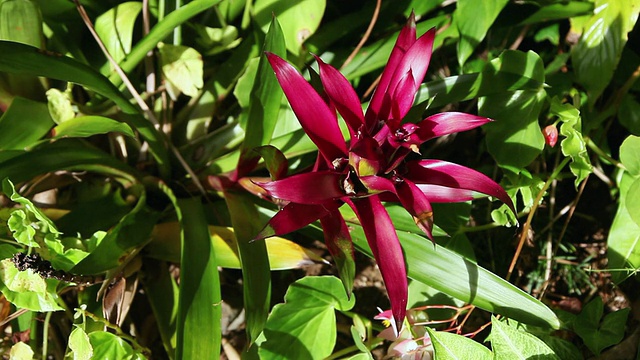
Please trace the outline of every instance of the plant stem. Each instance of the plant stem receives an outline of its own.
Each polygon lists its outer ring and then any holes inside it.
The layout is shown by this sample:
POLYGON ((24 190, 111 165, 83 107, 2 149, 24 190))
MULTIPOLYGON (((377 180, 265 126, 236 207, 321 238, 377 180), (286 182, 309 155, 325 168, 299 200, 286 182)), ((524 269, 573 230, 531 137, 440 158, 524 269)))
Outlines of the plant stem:
POLYGON ((570 157, 566 157, 554 170, 553 172, 547 180, 542 188, 537 195, 534 201, 526 221, 523 227, 520 237, 519 243, 511 263, 506 277, 504 278, 508 281, 511 276, 521 252, 527 235, 531 227, 531 223, 542 198, 554 179, 556 179, 564 167, 568 164, 571 159, 570 157))

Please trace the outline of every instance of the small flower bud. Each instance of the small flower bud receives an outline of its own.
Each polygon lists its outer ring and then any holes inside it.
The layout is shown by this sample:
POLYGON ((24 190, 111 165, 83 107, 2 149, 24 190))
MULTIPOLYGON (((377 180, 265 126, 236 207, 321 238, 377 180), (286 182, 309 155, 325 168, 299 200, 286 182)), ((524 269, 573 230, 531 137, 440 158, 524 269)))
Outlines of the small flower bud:
POLYGON ((549 125, 543 129, 543 134, 545 138, 545 141, 549 146, 554 147, 557 142, 558 138, 558 131, 555 125, 549 125))

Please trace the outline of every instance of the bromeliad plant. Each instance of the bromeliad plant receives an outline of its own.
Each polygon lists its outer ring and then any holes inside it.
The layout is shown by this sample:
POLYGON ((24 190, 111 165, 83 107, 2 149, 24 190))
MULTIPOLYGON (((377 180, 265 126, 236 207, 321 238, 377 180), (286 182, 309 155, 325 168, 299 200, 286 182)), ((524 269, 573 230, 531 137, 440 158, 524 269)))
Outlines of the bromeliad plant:
POLYGON ((319 219, 323 228, 327 247, 336 260, 343 283, 349 293, 353 279, 353 247, 346 223, 339 211, 340 205, 348 204, 356 213, 381 272, 390 298, 396 333, 400 329, 405 316, 407 302, 407 276, 403 252, 392 221, 385 209, 383 201, 398 201, 413 217, 418 227, 432 240, 433 214, 431 203, 470 201, 477 192, 501 199, 515 212, 511 199, 497 183, 477 171, 446 161, 413 159, 412 153, 420 154, 420 146, 425 142, 436 137, 472 129, 492 121, 488 118, 457 112, 449 112, 433 115, 415 124, 402 122, 412 105, 419 86, 424 78, 430 61, 435 34, 435 28, 416 39, 415 20, 412 15, 407 24, 401 31, 365 114, 354 89, 340 72, 317 57, 322 85, 328 101, 324 100, 292 65, 276 55, 268 53, 267 57, 286 96, 303 128, 320 150, 313 170, 271 182, 259 183, 271 197, 288 202, 270 221, 259 237, 284 234, 298 229, 319 219), (348 146, 340 130, 335 109, 342 116, 349 130, 350 141, 348 146))

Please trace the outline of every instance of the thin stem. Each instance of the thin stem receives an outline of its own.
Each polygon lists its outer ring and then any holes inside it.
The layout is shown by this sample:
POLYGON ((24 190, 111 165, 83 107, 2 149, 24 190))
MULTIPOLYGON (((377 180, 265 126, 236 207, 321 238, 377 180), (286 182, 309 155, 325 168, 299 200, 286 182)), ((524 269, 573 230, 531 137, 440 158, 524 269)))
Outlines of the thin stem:
POLYGON ((349 64, 361 49, 370 36, 374 26, 378 18, 381 6, 381 0, 377 0, 375 9, 368 27, 365 33, 360 41, 356 47, 342 65, 340 69, 342 69, 349 64))
POLYGON ((554 179, 556 179, 562 170, 569 162, 571 158, 567 156, 556 168, 547 180, 542 188, 537 195, 534 201, 526 221, 523 227, 517 248, 512 260, 506 278, 507 282, 510 278, 514 269, 523 247, 528 233, 531 227, 531 223, 542 198, 554 179))
POLYGON ((599 156, 603 158, 615 166, 619 168, 625 170, 624 165, 620 162, 614 159, 609 155, 605 153, 602 149, 599 148, 591 138, 586 138, 586 143, 588 148, 590 149, 599 156))
POLYGON ((42 355, 42 359, 46 359, 47 358, 48 350, 48 334, 51 316, 53 312, 46 312, 45 317, 43 325, 43 332, 42 337, 43 335, 42 355))
POLYGON ((78 310, 82 311, 83 316, 85 316, 91 319, 96 322, 101 323, 106 326, 106 327, 115 331, 116 335, 126 340, 137 350, 144 354, 151 355, 151 350, 139 344, 136 339, 132 336, 124 333, 120 327, 107 321, 107 320, 97 316, 89 311, 80 308, 78 310))

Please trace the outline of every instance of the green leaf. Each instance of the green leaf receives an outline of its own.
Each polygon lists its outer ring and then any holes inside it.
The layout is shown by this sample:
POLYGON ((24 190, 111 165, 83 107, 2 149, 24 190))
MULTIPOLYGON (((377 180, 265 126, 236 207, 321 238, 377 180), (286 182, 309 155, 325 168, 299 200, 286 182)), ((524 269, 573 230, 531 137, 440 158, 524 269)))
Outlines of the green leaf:
POLYGON ((23 220, 27 220, 27 214, 33 216, 38 222, 38 230, 43 234, 52 234, 56 236, 60 234, 53 222, 37 207, 28 199, 23 197, 17 193, 12 182, 7 178, 5 178, 2 183, 2 190, 5 195, 9 197, 11 201, 15 202, 22 205, 27 212, 22 213, 26 216, 19 215, 23 220))
POLYGON ((600 96, 611 80, 615 71, 628 38, 628 34, 634 27, 640 11, 640 0, 629 0, 622 2, 615 0, 596 0, 594 14, 584 25, 579 42, 572 48, 571 57, 577 82, 585 87, 589 95, 588 102, 592 106, 600 96))
POLYGON ((30 360, 34 358, 34 353, 30 346, 24 342, 20 341, 12 346, 9 355, 9 359, 14 360, 30 360))
POLYGON ((623 97, 619 110, 618 114, 618 118, 621 124, 631 133, 636 136, 640 135, 640 104, 635 100, 634 96, 628 94, 623 97))
POLYGON ((596 297, 583 308, 581 313, 576 318, 574 324, 574 330, 583 340, 586 346, 597 356, 607 347, 619 343, 624 337, 625 329, 628 315, 631 308, 625 308, 611 313, 602 318, 604 307, 601 297, 596 297))
POLYGON ((45 136, 54 124, 50 116, 46 105, 27 99, 19 97, 15 97, 10 106, 0 119, 0 151, 11 150, 22 150, 36 144, 38 140, 45 136))
POLYGON ((98 331, 88 334, 91 345, 93 348, 93 359, 129 359, 137 355, 137 354, 130 345, 121 338, 111 333, 103 331, 98 331))
POLYGON ((10 217, 7 223, 8 227, 12 232, 15 239, 18 243, 23 244, 29 247, 39 247, 39 245, 34 239, 36 231, 32 225, 31 221, 27 219, 27 215, 24 211, 20 210, 16 210, 12 212, 10 217))
MULTIPOLYGON (((248 118, 244 128, 246 132, 245 139, 241 149, 241 157, 239 161, 239 165, 245 161, 257 157, 258 153, 250 154, 246 153, 254 148, 268 144, 271 140, 280 109, 280 105, 283 93, 272 68, 267 60, 266 55, 262 54, 260 58, 256 75, 251 92, 251 99, 248 111, 248 118)), ((285 42, 282 28, 276 18, 272 18, 269 30, 265 39, 264 51, 268 51, 280 56, 286 56, 285 42)))
POLYGON ((582 130, 580 112, 576 108, 569 104, 562 104, 558 98, 551 99, 551 106, 550 113, 558 117, 562 123, 560 130, 560 134, 566 137, 561 142, 561 147, 563 155, 571 157, 572 161, 569 168, 576 177, 575 184, 577 186, 592 172, 592 168, 586 148, 586 143, 582 135, 582 130))
POLYGON ((497 95, 492 95, 479 100, 479 114, 497 120, 493 123, 488 124, 484 127, 487 133, 486 138, 488 151, 501 166, 508 167, 523 168, 530 164, 541 152, 545 144, 544 137, 538 123, 538 118, 546 96, 544 90, 538 91, 519 91, 497 95))
MULTIPOLYGON (((173 32, 174 29, 187 21, 194 16, 202 12, 211 9, 223 1, 221 0, 193 0, 176 9, 168 14, 151 29, 148 34, 138 41, 135 44, 128 55, 120 64, 124 72, 128 74, 134 70, 147 55, 148 52, 153 50, 157 45, 173 32)), ((109 79, 117 88, 122 84, 122 80, 117 73, 112 73, 109 79)))
POLYGON ((151 151, 163 172, 168 172, 169 163, 167 150, 164 145, 161 134, 155 128, 152 123, 141 116, 138 110, 112 83, 92 68, 67 57, 42 51, 26 45, 5 41, 0 41, 0 54, 4 54, 0 59, 0 71, 11 73, 39 76, 80 84, 108 98, 121 108, 124 113, 128 114, 127 119, 131 124, 149 144, 151 151))
POLYGON ((412 109, 410 117, 417 120, 426 107, 436 108, 452 103, 469 100, 478 97, 519 90, 528 90, 537 91, 541 89, 544 84, 544 75, 539 71, 541 61, 535 53, 531 52, 526 54, 518 51, 505 51, 500 56, 480 72, 448 77, 444 79, 432 81, 422 85, 416 97, 416 104, 412 109))
POLYGON ((202 56, 195 49, 181 45, 173 45, 161 43, 158 46, 161 67, 164 78, 168 81, 167 88, 173 99, 176 99, 181 92, 188 96, 193 97, 197 96, 199 91, 203 86, 203 71, 204 66, 202 56))
MULTIPOLYGON (((479 114, 496 120, 483 128, 487 131, 487 147, 489 152, 501 166, 511 166, 517 168, 523 168, 532 162, 540 153, 544 147, 545 141, 538 123, 538 116, 542 108, 546 95, 542 87, 537 90, 522 90, 498 93, 479 99, 479 114)), ((541 85, 544 81, 544 65, 538 55, 533 52, 506 51, 497 59, 495 59, 486 67, 498 71, 505 71, 537 80, 541 85)))
POLYGON ((176 330, 179 296, 180 291, 172 273, 170 271, 167 263, 144 259, 142 271, 150 276, 145 276, 143 282, 144 290, 148 297, 149 303, 153 312, 160 336, 165 349, 168 354, 175 354, 177 335, 176 330))
POLYGON ((17 307, 33 311, 44 312, 63 310, 63 308, 57 303, 58 297, 56 293, 56 288, 59 283, 59 280, 49 279, 45 280, 31 269, 23 271, 18 270, 11 259, 0 260, 0 290, 7 300, 17 307))
POLYGON ((626 169, 630 174, 635 176, 640 175, 640 157, 637 155, 640 154, 640 136, 628 136, 623 142, 620 148, 620 160, 626 169))
POLYGON ((499 320, 492 316, 492 329, 488 339, 491 343, 492 348, 495 355, 494 359, 499 360, 514 360, 518 359, 525 360, 529 359, 552 360, 561 360, 549 346, 535 336, 524 331, 519 330, 505 322, 499 320))
POLYGON ((220 281, 216 261, 216 255, 211 243, 208 226, 200 198, 178 199, 178 204, 180 208, 183 228, 179 302, 177 324, 176 359, 194 359, 204 354, 215 359, 219 358, 221 335, 221 317, 222 311, 221 302, 220 281))
POLYGON ((428 327, 426 327, 432 342, 434 350, 434 357, 439 360, 488 360, 493 359, 493 354, 488 348, 477 342, 464 336, 446 332, 433 330, 428 327))
POLYGON ((91 345, 89 337, 83 329, 82 327, 76 325, 70 334, 69 339, 68 346, 73 356, 73 360, 88 360, 92 359, 93 353, 93 349, 91 345))
MULTIPOLYGON (((541 302, 494 274, 452 251, 438 245, 434 246, 428 239, 415 234, 404 232, 397 232, 405 254, 408 276, 413 279, 424 283, 446 294, 489 311, 501 314, 525 323, 546 327, 559 328, 559 321, 555 314, 541 302)), ((371 255, 363 230, 354 219, 348 219, 352 224, 353 228, 351 232, 355 247, 369 256, 371 255)))
POLYGON ((255 19, 259 26, 266 32, 272 20, 273 13, 278 18, 283 26, 282 30, 286 44, 288 50, 296 56, 301 55, 304 41, 316 32, 319 26, 323 16, 326 6, 326 0, 257 0, 254 4, 255 19))
POLYGON ((129 125, 112 119, 100 116, 83 116, 68 120, 55 127, 53 130, 53 138, 56 139, 66 137, 87 137, 99 134, 104 134, 114 132, 120 133, 133 138, 136 137, 129 125))
POLYGON ((135 248, 141 246, 149 241, 149 236, 155 224, 161 215, 160 212, 150 208, 146 203, 147 196, 146 191, 138 183, 133 191, 139 196, 136 206, 125 216, 120 221, 117 225, 110 229, 106 235, 95 249, 72 269, 70 272, 87 275, 98 274, 118 267, 127 259, 127 255, 135 248))
POLYGON ((242 268, 243 280, 243 293, 247 332, 250 343, 254 342, 263 330, 269 312, 271 288, 270 267, 266 243, 262 241, 253 241, 264 225, 259 222, 260 217, 253 199, 249 194, 225 191, 224 195, 236 236, 238 250, 242 268))
POLYGON ((638 181, 640 183, 640 177, 633 177, 627 173, 624 173, 619 183, 620 189, 620 196, 618 209, 612 223, 607 241, 608 249, 607 255, 609 269, 613 270, 611 273, 612 279, 615 283, 619 283, 628 277, 624 270, 635 271, 640 268, 640 226, 633 218, 627 204, 628 199, 632 199, 635 203, 640 196, 638 181), (635 193, 631 193, 632 185, 635 193))
MULTIPOLYGON (((131 51, 134 26, 137 18, 142 9, 142 2, 131 1, 122 3, 107 11, 98 16, 95 22, 95 31, 103 42, 109 53, 114 59, 118 63, 125 58, 127 54, 131 51)), ((114 70, 112 65, 107 62, 100 71, 104 74, 108 74, 114 70)))
POLYGON ((582 15, 587 15, 592 13, 594 6, 591 2, 583 1, 579 0, 580 1, 544 2, 537 2, 537 4, 545 4, 519 24, 522 25, 535 24, 537 23, 576 17, 582 15))
POLYGON ((76 115, 71 104, 70 94, 61 92, 61 91, 55 88, 52 88, 48 90, 47 89, 46 94, 48 102, 47 104, 51 117, 56 124, 60 124, 68 120, 73 119, 76 115))
POLYGON ((458 0, 454 14, 454 21, 460 34, 460 39, 458 43, 458 63, 462 66, 472 53, 479 43, 483 40, 491 26, 509 0, 482 1, 468 0, 458 0))
POLYGON ((295 358, 314 359, 323 359, 331 354, 336 341, 336 325, 335 310, 346 311, 350 310, 355 303, 355 298, 348 299, 339 279, 331 276, 313 277, 309 276, 297 281, 290 286, 285 296, 285 303, 276 305, 268 319, 264 332, 266 341, 261 344, 259 351, 261 359, 291 359, 295 358))

